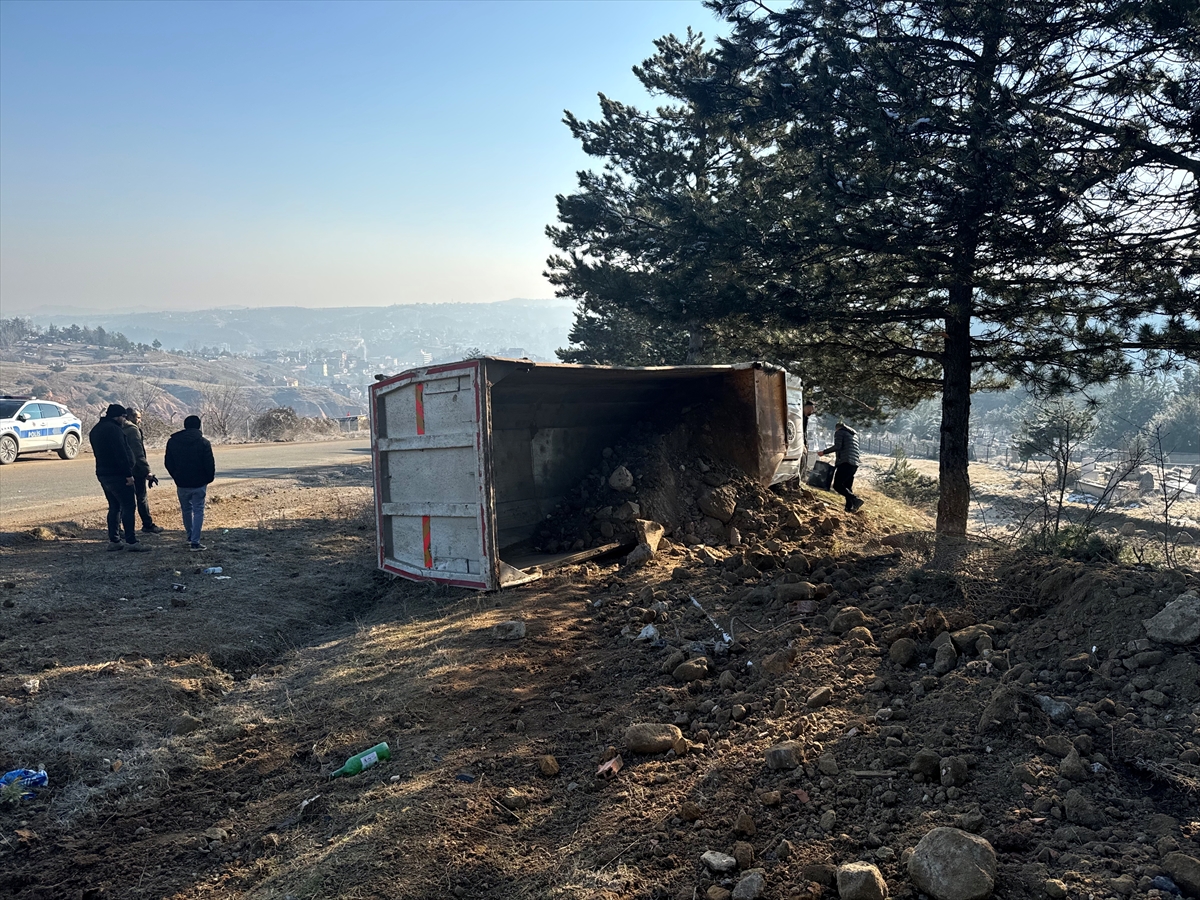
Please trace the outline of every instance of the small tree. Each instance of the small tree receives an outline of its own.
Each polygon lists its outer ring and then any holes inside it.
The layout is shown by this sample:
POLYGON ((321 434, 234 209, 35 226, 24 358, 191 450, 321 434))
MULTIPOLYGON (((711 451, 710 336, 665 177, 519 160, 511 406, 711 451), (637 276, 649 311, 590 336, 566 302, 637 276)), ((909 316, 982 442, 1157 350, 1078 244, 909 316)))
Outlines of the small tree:
POLYGON ((250 405, 246 398, 244 386, 236 382, 227 380, 214 385, 197 385, 203 397, 202 414, 206 424, 206 429, 215 436, 226 441, 232 437, 243 432, 251 413, 250 405))
POLYGON ((1049 468, 1042 470, 1041 479, 1044 512, 1042 531, 1056 538, 1061 524, 1064 504, 1068 485, 1073 481, 1071 463, 1083 444, 1095 431, 1095 415, 1091 409, 1077 406, 1067 400, 1057 400, 1038 408, 1033 416, 1023 421, 1017 440, 1017 452, 1023 460, 1047 455, 1054 470, 1053 480, 1048 477, 1049 468))

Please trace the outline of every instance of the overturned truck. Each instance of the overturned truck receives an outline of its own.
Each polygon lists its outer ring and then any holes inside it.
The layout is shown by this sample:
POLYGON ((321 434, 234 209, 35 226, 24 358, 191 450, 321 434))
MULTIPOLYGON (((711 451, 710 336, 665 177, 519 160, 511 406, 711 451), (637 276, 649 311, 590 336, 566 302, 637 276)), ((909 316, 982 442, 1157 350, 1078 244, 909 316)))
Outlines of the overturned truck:
POLYGON ((765 364, 631 368, 554 364, 487 357, 411 370, 376 382, 371 388, 371 429, 374 464, 378 567, 407 578, 491 591, 535 578, 542 571, 613 547, 558 553, 539 552, 533 537, 538 529, 610 447, 637 424, 686 421, 707 456, 732 465, 764 485, 799 476, 805 461, 799 385, 781 369, 765 364))

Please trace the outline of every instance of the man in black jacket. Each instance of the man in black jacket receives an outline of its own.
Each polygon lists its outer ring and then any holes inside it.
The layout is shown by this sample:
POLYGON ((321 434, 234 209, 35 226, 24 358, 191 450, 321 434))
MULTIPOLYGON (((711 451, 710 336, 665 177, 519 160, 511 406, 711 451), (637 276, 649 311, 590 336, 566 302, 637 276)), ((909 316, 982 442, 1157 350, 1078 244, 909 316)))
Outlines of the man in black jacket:
POLYGON ((124 437, 125 408, 118 404, 110 404, 105 415, 89 432, 89 439, 95 459, 97 477, 108 501, 107 525, 108 529, 108 550, 121 550, 127 548, 132 551, 151 550, 149 546, 139 542, 135 532, 134 458, 124 437), (124 527, 125 542, 121 543, 119 525, 124 527))
POLYGON ((136 504, 137 511, 142 523, 142 531, 148 533, 160 533, 165 530, 154 522, 148 504, 148 488, 157 483, 157 479, 151 472, 144 445, 144 437, 139 425, 140 413, 135 407, 127 407, 123 428, 123 435, 134 458, 133 473, 136 504))
POLYGON ((852 492, 856 472, 861 460, 857 432, 840 420, 836 426, 833 446, 819 452, 819 457, 831 452, 835 453, 835 466, 832 490, 844 496, 846 502, 845 509, 849 513, 857 512, 863 505, 865 501, 852 492))
POLYGON ((207 486, 215 479, 215 460, 210 442, 201 434, 201 419, 192 414, 184 420, 184 429, 173 434, 166 445, 165 466, 175 482, 181 509, 184 528, 192 551, 207 549, 200 543, 204 514, 207 486))

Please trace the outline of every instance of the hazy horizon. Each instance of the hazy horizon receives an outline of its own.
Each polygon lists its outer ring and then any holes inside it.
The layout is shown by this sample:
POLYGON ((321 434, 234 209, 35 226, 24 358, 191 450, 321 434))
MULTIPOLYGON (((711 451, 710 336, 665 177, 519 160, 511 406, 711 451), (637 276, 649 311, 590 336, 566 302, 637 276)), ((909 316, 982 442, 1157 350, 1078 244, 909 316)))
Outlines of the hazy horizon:
POLYGON ((592 165, 561 122, 564 108, 589 119, 598 116, 597 92, 644 106, 650 101, 629 70, 653 53, 653 39, 691 26, 710 35, 717 23, 698 1, 609 3, 317 3, 160 4, 5 1, 0 12, 0 315, 90 315, 218 308, 383 306, 435 302, 497 302, 520 297, 552 298, 542 272, 552 249, 542 230, 555 219, 554 195, 575 189, 575 171, 592 165))
POLYGON ((146 305, 131 307, 116 307, 108 309, 98 309, 65 305, 48 305, 25 311, 16 310, 10 311, 6 302, 2 313, 4 317, 15 317, 37 319, 60 315, 92 318, 131 315, 146 313, 173 313, 186 314, 211 312, 293 308, 307 310, 335 309, 344 311, 358 309, 381 309, 395 306, 448 305, 457 303, 475 305, 493 305, 511 303, 574 305, 574 300, 547 296, 543 297, 514 297, 492 300, 433 300, 417 299, 407 303, 349 303, 342 305, 301 304, 284 302, 253 305, 243 304, 226 304, 190 307, 185 309, 157 308, 146 305))

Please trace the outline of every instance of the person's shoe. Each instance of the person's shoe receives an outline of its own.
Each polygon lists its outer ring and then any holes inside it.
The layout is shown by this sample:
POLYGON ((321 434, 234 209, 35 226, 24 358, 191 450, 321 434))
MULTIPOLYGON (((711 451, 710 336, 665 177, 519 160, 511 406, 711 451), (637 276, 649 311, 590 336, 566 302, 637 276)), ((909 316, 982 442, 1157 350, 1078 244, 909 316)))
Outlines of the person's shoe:
POLYGON ((140 542, 126 544, 127 551, 132 552, 145 552, 150 551, 153 549, 150 545, 140 542))
POLYGON ((166 530, 162 526, 152 523, 141 528, 142 532, 156 534, 161 533, 166 530))
POLYGON ((190 542, 190 551, 202 551, 207 549, 207 547, 198 542, 190 542))
POLYGON ((865 502, 865 500, 861 498, 857 498, 853 504, 849 511, 853 513, 861 509, 865 502))
POLYGON ((120 541, 109 541, 106 549, 110 552, 121 551, 125 549, 125 544, 120 541))

